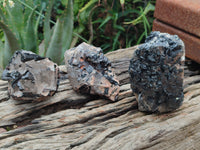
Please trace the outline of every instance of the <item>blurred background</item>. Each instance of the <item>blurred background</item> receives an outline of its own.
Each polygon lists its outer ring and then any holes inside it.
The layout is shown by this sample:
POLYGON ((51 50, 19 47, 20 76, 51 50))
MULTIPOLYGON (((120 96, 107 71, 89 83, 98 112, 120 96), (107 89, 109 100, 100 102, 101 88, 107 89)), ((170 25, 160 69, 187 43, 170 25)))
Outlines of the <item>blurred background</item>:
POLYGON ((59 64, 63 64, 64 52, 68 49, 74 47, 83 42, 85 42, 102 48, 105 53, 119 49, 126 48, 142 43, 145 39, 152 29, 153 17, 155 6, 155 0, 1 0, 0 13, 0 74, 7 64, 15 51, 20 49, 29 50, 42 56, 50 57, 55 62, 59 64))

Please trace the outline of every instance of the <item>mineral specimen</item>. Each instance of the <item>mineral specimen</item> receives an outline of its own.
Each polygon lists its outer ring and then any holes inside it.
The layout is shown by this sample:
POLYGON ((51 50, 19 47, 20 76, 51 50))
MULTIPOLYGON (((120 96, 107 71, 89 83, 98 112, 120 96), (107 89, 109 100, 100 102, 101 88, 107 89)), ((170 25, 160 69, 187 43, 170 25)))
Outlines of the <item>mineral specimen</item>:
POLYGON ((132 60, 130 61, 129 72, 131 79, 131 86, 133 93, 135 93, 138 103, 138 107, 140 111, 153 112, 168 112, 177 109, 182 103, 184 97, 183 92, 183 84, 184 70, 183 66, 185 58, 185 52, 184 43, 179 39, 177 35, 170 35, 166 33, 162 33, 158 32, 152 32, 147 38, 144 44, 140 45, 134 53, 132 60))
POLYGON ((111 62, 109 61, 107 57, 105 57, 101 49, 87 44, 85 43, 80 44, 80 45, 65 52, 65 61, 70 82, 74 90, 81 93, 97 95, 103 96, 113 101, 117 100, 117 98, 119 91, 119 83, 116 78, 114 74, 111 66, 111 62))
POLYGON ((3 72, 2 77, 2 79, 7 80, 8 80, 8 90, 9 94, 14 98, 12 99, 21 100, 42 100, 46 98, 44 97, 51 96, 56 92, 56 91, 58 87, 58 66, 47 58, 41 57, 29 51, 22 50, 20 51, 16 51, 11 59, 11 61, 3 72))

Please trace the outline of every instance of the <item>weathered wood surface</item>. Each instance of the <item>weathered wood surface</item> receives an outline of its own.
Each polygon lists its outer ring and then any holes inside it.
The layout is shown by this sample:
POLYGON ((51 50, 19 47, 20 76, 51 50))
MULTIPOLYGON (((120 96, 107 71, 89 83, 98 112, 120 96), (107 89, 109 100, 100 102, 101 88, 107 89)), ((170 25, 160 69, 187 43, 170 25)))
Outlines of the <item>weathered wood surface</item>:
MULTIPOLYGON (((118 103, 111 101, 78 94, 71 89, 68 79, 62 80, 57 94, 45 101, 39 102, 27 103, 13 100, 8 98, 7 91, 7 82, 0 81, 0 133, 0 149, 25 149, 29 150, 36 149, 53 150, 57 149, 92 150, 100 149, 104 150, 111 149, 122 149, 126 150, 139 149, 178 149, 182 150, 187 149, 199 149, 200 145, 200 66, 191 64, 185 66, 185 72, 184 87, 185 99, 183 105, 177 110, 173 112, 165 114, 146 114, 138 111, 135 98, 132 94, 129 83, 129 78, 128 71, 129 61, 132 56, 135 47, 127 49, 121 50, 106 54, 112 62, 121 85, 121 89, 118 103), (12 130, 3 133, 3 128, 11 128, 12 130)), ((64 74, 65 70, 64 67, 60 67, 64 74)))

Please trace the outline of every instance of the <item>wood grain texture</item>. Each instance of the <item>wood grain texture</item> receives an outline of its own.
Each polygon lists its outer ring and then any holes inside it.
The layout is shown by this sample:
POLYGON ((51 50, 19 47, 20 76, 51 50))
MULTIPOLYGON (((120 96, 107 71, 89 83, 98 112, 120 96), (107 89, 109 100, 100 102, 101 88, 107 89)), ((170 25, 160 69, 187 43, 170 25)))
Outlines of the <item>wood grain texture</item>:
MULTIPOLYGON (((184 90, 185 98, 183 105, 177 110, 173 112, 165 114, 145 114, 137 110, 137 103, 130 88, 128 70, 129 62, 136 47, 120 50, 107 54, 107 56, 112 62, 121 85, 120 90, 119 101, 113 102, 97 97, 92 97, 88 95, 81 95, 76 93, 72 90, 68 79, 62 80, 57 93, 53 97, 49 98, 45 101, 39 102, 27 103, 13 100, 8 98, 7 91, 7 83, 0 80, 0 128, 11 128, 12 130, 5 132, 0 132, 0 149, 6 149, 10 150, 23 149, 28 150, 33 149, 50 150, 48 149, 75 150, 95 150, 99 149, 104 150, 116 150, 120 149, 124 150, 143 149, 166 149, 168 150, 181 149, 179 150, 198 149, 200 146, 200 74, 198 70, 191 64, 185 66, 184 90)), ((65 67, 60 66, 62 75, 66 74, 65 67)))

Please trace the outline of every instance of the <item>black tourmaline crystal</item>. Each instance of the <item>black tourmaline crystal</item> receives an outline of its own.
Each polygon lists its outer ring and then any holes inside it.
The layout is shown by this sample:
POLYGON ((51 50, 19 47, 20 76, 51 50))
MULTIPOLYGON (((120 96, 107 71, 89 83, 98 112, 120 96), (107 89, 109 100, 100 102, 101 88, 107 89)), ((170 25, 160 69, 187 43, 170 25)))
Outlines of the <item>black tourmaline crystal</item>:
POLYGON ((8 91, 10 95, 13 99, 20 100, 43 100, 48 96, 52 96, 56 91, 58 87, 58 72, 59 72, 57 64, 51 61, 47 58, 41 57, 29 51, 22 50, 20 51, 16 51, 11 59, 10 63, 8 64, 6 68, 3 72, 2 77, 3 80, 8 80, 8 91))
POLYGON ((183 86, 184 68, 183 68, 185 56, 185 52, 184 43, 179 39, 177 35, 170 35, 166 33, 152 32, 147 38, 144 44, 140 45, 134 53, 132 60, 130 61, 129 72, 131 79, 131 87, 133 92, 136 96, 138 102, 138 106, 140 111, 151 112, 168 112, 176 109, 180 107, 182 103, 184 98, 183 91, 183 86))
POLYGON ((114 74, 113 71, 111 64, 107 57, 105 57, 101 49, 87 44, 85 43, 80 44, 80 45, 65 52, 65 61, 67 69, 69 79, 72 86, 75 91, 86 94, 90 94, 103 96, 113 101, 117 100, 117 97, 119 93, 119 83, 114 74))

